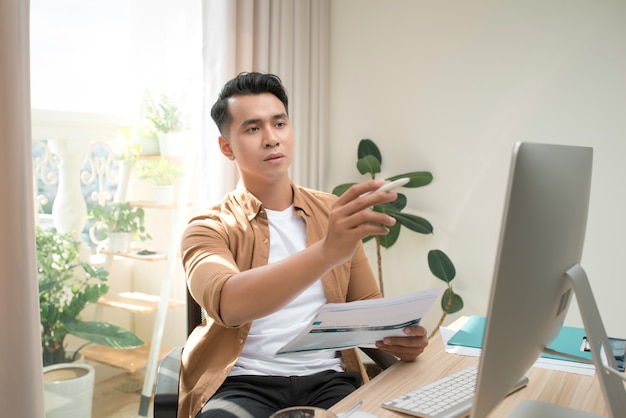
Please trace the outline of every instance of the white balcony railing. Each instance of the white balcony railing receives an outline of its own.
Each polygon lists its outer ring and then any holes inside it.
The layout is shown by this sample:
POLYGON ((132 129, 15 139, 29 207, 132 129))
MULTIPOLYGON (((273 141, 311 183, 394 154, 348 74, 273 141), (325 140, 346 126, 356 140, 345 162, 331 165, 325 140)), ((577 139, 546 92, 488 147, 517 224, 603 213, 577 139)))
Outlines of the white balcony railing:
POLYGON ((115 145, 119 141, 121 129, 129 124, 128 120, 119 116, 39 110, 32 110, 33 160, 33 180, 36 206, 47 205, 51 197, 55 198, 50 212, 54 227, 61 232, 72 232, 80 235, 86 223, 87 209, 87 200, 96 203, 104 203, 113 199, 119 176, 114 151, 115 145), (43 194, 42 189, 53 190, 56 185, 56 192, 54 196, 43 194))

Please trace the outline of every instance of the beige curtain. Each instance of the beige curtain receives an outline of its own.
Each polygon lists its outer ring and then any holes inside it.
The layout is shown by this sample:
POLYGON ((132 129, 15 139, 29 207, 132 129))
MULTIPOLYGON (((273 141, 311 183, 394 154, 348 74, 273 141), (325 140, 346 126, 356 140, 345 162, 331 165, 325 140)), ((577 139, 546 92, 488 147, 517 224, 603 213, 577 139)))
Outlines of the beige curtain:
POLYGON ((203 4, 204 70, 205 99, 204 104, 205 138, 204 145, 205 189, 211 201, 216 201, 233 188, 237 178, 233 165, 220 154, 217 145, 217 130, 209 116, 210 108, 224 82, 243 71, 255 71, 276 73, 282 79, 289 93, 290 105, 290 115, 294 124, 296 147, 291 173, 292 178, 296 183, 307 187, 320 188, 324 183, 323 163, 325 159, 328 123, 329 0, 208 0, 203 4))
POLYGON ((34 216, 32 186, 30 118, 29 2, 22 0, 1 0, 0 5, 0 89, 0 193, 3 199, 0 211, 0 409, 2 417, 44 417, 42 365, 35 250, 34 216))

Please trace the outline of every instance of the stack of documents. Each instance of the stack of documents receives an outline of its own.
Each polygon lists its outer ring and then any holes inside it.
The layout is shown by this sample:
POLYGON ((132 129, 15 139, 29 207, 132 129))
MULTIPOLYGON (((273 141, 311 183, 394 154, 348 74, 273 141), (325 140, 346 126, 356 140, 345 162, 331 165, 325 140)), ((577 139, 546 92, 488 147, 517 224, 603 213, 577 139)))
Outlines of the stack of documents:
MULTIPOLYGON (((447 352, 464 355, 475 356, 480 356, 486 322, 486 318, 481 316, 461 317, 447 328, 442 327, 440 330, 447 352)), ((563 326, 561 330, 549 348, 567 354, 581 357, 589 361, 593 359, 590 351, 585 351, 584 341, 585 337, 585 330, 581 328, 563 326)), ((533 367, 552 369, 585 375, 593 375, 595 370, 594 365, 552 355, 542 354, 533 367)))
POLYGON ((390 336, 405 336, 403 329, 409 326, 418 325, 423 317, 430 309, 441 293, 441 289, 432 289, 399 296, 342 303, 335 303, 325 304, 301 333, 276 353, 281 354, 321 350, 335 350, 361 346, 371 346, 377 341, 390 336))

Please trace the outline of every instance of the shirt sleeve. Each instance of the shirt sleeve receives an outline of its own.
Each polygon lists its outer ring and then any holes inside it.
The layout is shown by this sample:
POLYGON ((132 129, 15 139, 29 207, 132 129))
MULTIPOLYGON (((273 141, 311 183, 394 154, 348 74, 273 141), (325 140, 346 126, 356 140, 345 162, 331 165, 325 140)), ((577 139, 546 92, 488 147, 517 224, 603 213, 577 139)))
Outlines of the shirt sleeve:
POLYGON ((198 304, 204 309, 209 317, 221 325, 226 327, 220 316, 220 302, 221 294, 224 284, 230 277, 239 272, 239 270, 228 244, 228 236, 224 228, 219 221, 213 219, 195 218, 187 225, 181 240, 181 257, 189 291, 198 304))
POLYGON ((378 298, 382 297, 378 284, 370 265, 363 246, 361 242, 359 242, 352 258, 350 273, 350 277, 346 301, 351 301, 378 298))

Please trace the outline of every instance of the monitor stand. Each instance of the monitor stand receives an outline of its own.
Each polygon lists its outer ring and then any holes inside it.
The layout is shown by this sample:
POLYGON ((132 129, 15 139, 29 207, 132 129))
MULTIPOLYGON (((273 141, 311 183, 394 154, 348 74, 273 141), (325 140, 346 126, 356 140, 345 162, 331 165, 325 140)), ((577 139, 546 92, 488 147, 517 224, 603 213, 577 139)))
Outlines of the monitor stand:
MULTIPOLYGON (((565 274, 571 282, 574 290, 587 337, 591 347, 592 357, 595 368, 595 374, 598 378, 607 409, 611 418, 617 418, 626 417, 626 393, 623 382, 624 378, 622 373, 618 371, 614 356, 602 321, 586 274, 583 268, 578 264, 571 267, 565 274), (608 348, 608 353, 603 349, 608 348)), ((534 417, 557 418, 565 417, 572 418, 594 418, 600 415, 593 414, 539 401, 522 401, 509 417, 511 418, 525 418, 534 417)), ((555 353, 561 355, 564 353, 555 353)))

